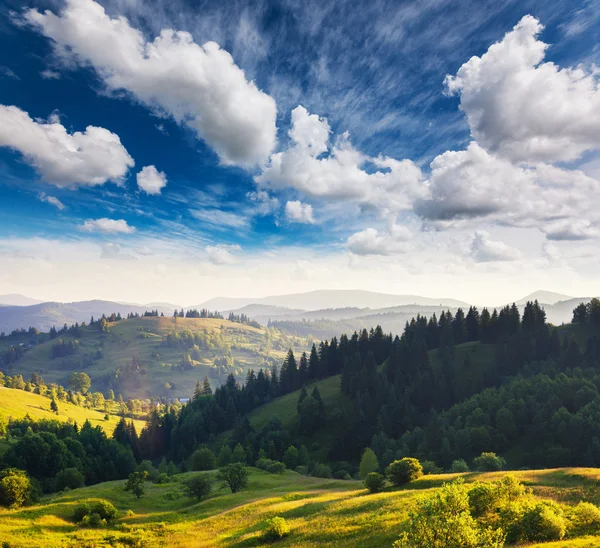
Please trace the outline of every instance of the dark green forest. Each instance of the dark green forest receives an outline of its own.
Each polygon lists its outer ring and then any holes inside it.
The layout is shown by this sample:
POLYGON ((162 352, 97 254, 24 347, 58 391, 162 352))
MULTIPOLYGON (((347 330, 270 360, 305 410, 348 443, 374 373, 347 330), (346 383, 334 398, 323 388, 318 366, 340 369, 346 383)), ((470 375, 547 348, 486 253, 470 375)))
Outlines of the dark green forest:
POLYGON ((232 375, 214 393, 207 382, 198 384, 190 402, 182 407, 154 407, 140 436, 124 416, 110 439, 98 428, 24 419, 10 422, 6 430, 11 443, 2 460, 2 466, 23 469, 47 491, 55 490, 60 472, 73 468, 81 472, 87 484, 127 477, 142 460, 188 469, 191 455, 204 444, 228 463, 237 452, 237 460, 252 464, 280 460, 309 474, 356 474, 361 453, 370 446, 383 466, 405 456, 416 457, 447 470, 457 458, 469 461, 483 452, 495 452, 503 456, 511 467, 600 466, 600 301, 596 299, 575 308, 571 325, 556 327, 547 323, 543 308, 536 302, 527 303, 522 316, 515 305, 492 311, 475 309, 412 319, 399 337, 384 333, 380 327, 325 341, 297 358, 290 349, 281 367, 249 372, 243 386, 232 375), (276 416, 260 429, 253 428, 247 415, 254 409, 295 390, 300 390, 295 411, 298 417, 297 427, 287 430, 276 416), (317 388, 305 386, 333 375, 339 375, 343 405, 326 411, 317 388), (326 462, 317 462, 311 457, 312 437, 325 430, 334 439, 326 462))

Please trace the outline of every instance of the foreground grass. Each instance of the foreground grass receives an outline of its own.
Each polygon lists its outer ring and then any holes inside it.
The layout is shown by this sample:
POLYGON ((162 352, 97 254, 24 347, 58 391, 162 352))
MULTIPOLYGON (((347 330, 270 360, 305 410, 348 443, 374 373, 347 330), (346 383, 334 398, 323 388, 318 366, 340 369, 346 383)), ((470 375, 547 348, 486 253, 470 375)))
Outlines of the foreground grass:
MULTIPOLYGON (((105 421, 103 412, 88 409, 68 403, 58 402, 59 411, 57 415, 50 410, 51 400, 47 397, 21 390, 0 387, 0 416, 7 419, 11 417, 16 419, 24 417, 28 414, 32 419, 37 420, 45 419, 50 420, 57 420, 63 422, 70 420, 76 421, 81 426, 88 419, 93 426, 100 426, 110 437, 121 417, 114 415, 109 415, 109 419, 105 421)), ((144 421, 134 420, 138 433, 143 429, 144 421)))
MULTIPOLYGON (((390 489, 378 494, 368 494, 360 482, 328 480, 302 476, 290 471, 279 477, 253 468, 249 487, 236 495, 218 486, 209 499, 199 503, 184 496, 179 482, 187 475, 176 476, 171 483, 160 485, 147 484, 146 494, 138 501, 132 494, 123 491, 123 480, 75 490, 53 497, 45 497, 38 505, 22 509, 0 511, 0 538, 12 547, 115 546, 171 547, 206 546, 249 547, 264 546, 259 536, 266 519, 275 516, 284 516, 291 528, 291 536, 279 542, 278 546, 372 547, 389 546, 397 538, 401 524, 419 495, 437 488, 459 475, 453 474, 427 476, 402 489, 390 489), (74 506, 81 501, 92 501, 99 498, 110 500, 120 511, 121 518, 116 526, 99 529, 81 529, 70 521, 74 506)), ((518 479, 533 489, 535 495, 568 504, 584 500, 598 503, 600 499, 600 469, 556 469, 549 470, 513 472, 518 479)), ((574 548, 600 546, 600 537, 587 537, 540 545, 549 548, 565 547, 574 548)), ((473 474, 464 475, 466 481, 498 479, 502 474, 473 474)))

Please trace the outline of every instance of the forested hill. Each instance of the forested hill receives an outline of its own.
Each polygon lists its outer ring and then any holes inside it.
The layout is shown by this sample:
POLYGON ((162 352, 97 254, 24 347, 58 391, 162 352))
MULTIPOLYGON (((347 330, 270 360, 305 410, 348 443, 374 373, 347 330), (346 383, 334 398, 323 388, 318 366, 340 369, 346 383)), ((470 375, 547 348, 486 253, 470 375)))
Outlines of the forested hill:
POLYGON ((223 442, 244 447, 250 462, 262 453, 279 461, 289 446, 304 446, 329 462, 356 462, 362 450, 371 444, 384 464, 401 455, 417 455, 447 468, 454 459, 469 459, 484 450, 499 450, 513 463, 537 467, 543 454, 545 465, 600 465, 600 455, 594 447, 600 437, 600 418, 594 411, 600 408, 600 301, 594 299, 586 306, 576 308, 573 325, 557 328, 547 323, 542 306, 528 302, 522 316, 515 305, 491 312, 472 308, 467 313, 443 314, 438 318, 414 318, 399 338, 385 334, 378 328, 322 343, 297 359, 290 351, 280 370, 249 372, 244 386, 238 386, 232 378, 211 397, 201 393, 177 415, 155 416, 144 434, 146 447, 155 447, 152 459, 164 454, 177 460, 184 460, 197 445, 208 443, 218 450, 223 442), (284 396, 297 420, 283 422, 275 418, 256 428, 248 418, 248 412, 264 404, 263 416, 280 401, 270 402, 272 398, 297 391, 298 397, 284 396), (325 401, 314 381, 340 374, 338 405, 328 393, 325 401), (579 445, 573 445, 563 429, 572 420, 581 425, 579 445), (318 444, 329 437, 334 440, 325 455, 318 444), (218 434, 233 428, 229 439, 218 434))

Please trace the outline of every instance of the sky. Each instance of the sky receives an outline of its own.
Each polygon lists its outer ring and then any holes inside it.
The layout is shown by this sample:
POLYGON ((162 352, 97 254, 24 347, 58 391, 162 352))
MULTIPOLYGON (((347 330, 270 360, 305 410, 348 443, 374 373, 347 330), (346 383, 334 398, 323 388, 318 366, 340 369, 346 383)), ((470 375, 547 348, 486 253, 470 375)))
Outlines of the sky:
POLYGON ((437 0, 350 2, 279 0, 274 1, 6 0, 0 3, 0 294, 19 293, 43 300, 75 301, 95 298, 144 303, 163 301, 187 305, 218 296, 256 297, 321 289, 357 289, 460 299, 476 304, 509 302, 540 288, 578 296, 598 295, 600 234, 600 4, 594 0, 437 0))

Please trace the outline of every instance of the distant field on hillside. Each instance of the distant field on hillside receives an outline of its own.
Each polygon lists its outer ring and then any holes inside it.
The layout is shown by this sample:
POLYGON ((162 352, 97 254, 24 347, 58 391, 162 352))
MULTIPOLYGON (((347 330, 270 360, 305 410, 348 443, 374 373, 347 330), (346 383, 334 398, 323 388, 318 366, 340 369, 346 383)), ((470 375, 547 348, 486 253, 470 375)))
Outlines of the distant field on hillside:
MULTIPOLYGON (((0 510, 0 537, 13 548, 107 546, 118 543, 147 547, 249 547, 266 546, 259 536, 266 520, 274 516, 284 517, 291 528, 290 536, 278 542, 276 546, 339 547, 389 547, 398 536, 401 523, 407 516, 418 496, 429 493, 458 476, 454 474, 426 476, 402 489, 389 488, 379 494, 369 494, 359 481, 328 480, 303 476, 290 471, 279 477, 253 468, 248 488, 234 495, 215 482, 215 490, 208 500, 198 503, 181 494, 180 482, 187 474, 177 476, 169 483, 158 485, 146 484, 146 494, 139 500, 123 490, 124 481, 116 481, 78 489, 59 495, 45 497, 35 506, 12 510, 0 510), (72 509, 80 502, 91 502, 99 498, 110 500, 120 511, 119 526, 95 529, 79 528, 71 522, 72 509)), ((573 505, 579 500, 600 503, 600 470, 578 468, 510 472, 534 491, 534 495, 573 505)), ((538 545, 547 548, 580 548, 600 545, 600 537, 585 537, 538 545)), ((471 474, 464 475, 466 481, 490 481, 499 478, 503 473, 471 474)), ((206 472, 213 478, 216 472, 206 472)))
MULTIPOLYGON (((34 372, 40 373, 46 381, 66 385, 70 372, 83 370, 92 377, 92 391, 106 391, 105 380, 118 368, 123 369, 131 365, 134 358, 142 363, 145 373, 137 378, 135 383, 121 391, 124 397, 148 398, 153 396, 188 397, 192 395, 196 381, 208 376, 214 388, 222 383, 231 371, 242 379, 249 368, 269 367, 274 364, 279 367, 290 346, 295 346, 298 351, 307 350, 306 343, 297 338, 288 337, 274 330, 268 330, 226 320, 203 318, 141 317, 109 323, 109 332, 103 334, 96 325, 85 327, 79 340, 79 351, 71 358, 52 358, 52 345, 57 341, 48 341, 27 350, 22 357, 11 365, 8 374, 21 373, 26 379, 34 372), (206 348, 200 348, 200 355, 192 359, 193 366, 184 371, 180 366, 184 355, 190 353, 189 349, 168 347, 164 342, 170 333, 182 333, 187 332, 200 333, 211 341, 206 348), (230 355, 234 365, 215 366, 215 361, 230 355), (83 356, 88 356, 87 361, 80 366, 76 362, 83 356)), ((64 340, 74 340, 73 335, 59 335, 64 340)), ((6 339, 2 344, 7 345, 6 339)))
MULTIPOLYGON (((109 420, 105 420, 102 412, 83 408, 69 403, 59 402, 58 406, 59 410, 58 416, 50 410, 51 400, 47 397, 20 390, 0 387, 0 416, 7 418, 21 418, 28 414, 34 420, 46 419, 64 421, 72 420, 77 422, 80 426, 88 419, 93 426, 101 426, 110 437, 121 417, 114 415, 109 415, 109 420)), ((145 421, 134 420, 137 430, 141 432, 145 421)))

